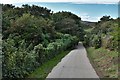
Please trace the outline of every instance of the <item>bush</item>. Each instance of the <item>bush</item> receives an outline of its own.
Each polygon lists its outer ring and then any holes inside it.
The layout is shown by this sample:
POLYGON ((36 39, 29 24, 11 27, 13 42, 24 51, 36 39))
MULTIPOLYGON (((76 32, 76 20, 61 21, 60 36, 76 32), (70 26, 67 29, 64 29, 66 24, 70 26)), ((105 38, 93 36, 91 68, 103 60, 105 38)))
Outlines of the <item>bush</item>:
POLYGON ((101 37, 96 35, 94 38, 93 43, 93 45, 95 48, 96 49, 101 47, 101 37))
POLYGON ((23 78, 27 75, 37 67, 41 65, 46 61, 54 57, 59 53, 64 50, 65 50, 69 47, 71 47, 77 43, 78 41, 77 37, 73 36, 68 35, 70 34, 66 34, 60 39, 56 39, 55 42, 52 42, 48 44, 46 48, 42 46, 44 45, 42 44, 41 43, 35 46, 34 47, 32 43, 27 46, 25 40, 23 40, 19 41, 19 44, 16 48, 16 43, 14 39, 11 39, 14 37, 9 36, 8 39, 3 41, 3 52, 4 56, 3 61, 3 77, 6 78, 10 77, 11 78, 23 78))
POLYGON ((52 58, 58 54, 62 51, 68 48, 74 47, 77 43, 78 41, 78 36, 82 37, 84 32, 82 27, 80 23, 81 19, 77 16, 69 12, 64 12, 58 13, 59 17, 55 14, 54 16, 52 12, 46 8, 41 7, 33 5, 34 6, 24 5, 23 4, 22 8, 16 7, 12 7, 12 5, 3 5, 3 8, 5 8, 5 10, 3 10, 3 30, 2 28, 3 36, 3 56, 4 54, 3 63, 3 77, 17 78, 22 78, 29 74, 32 71, 37 67, 40 66, 46 61, 52 58), (62 25, 64 25, 66 26, 62 26, 62 28, 60 32, 58 29, 58 33, 56 28, 57 26, 57 28, 62 25), (71 36, 71 35, 75 35, 76 36, 71 36), (58 24, 59 22, 60 24, 60 25, 58 24), (62 32, 64 33, 59 33, 62 32), (62 34, 65 33, 67 34, 62 34))
POLYGON ((9 38, 5 41, 3 41, 3 55, 4 53, 3 62, 3 77, 8 78, 8 77, 12 78, 16 77, 17 78, 22 78, 26 76, 24 75, 26 75, 30 72, 34 70, 36 67, 37 62, 36 61, 36 56, 33 51, 29 51, 28 53, 26 46, 25 48, 25 42, 23 39, 18 47, 17 49, 15 46, 15 41, 13 39, 9 38))

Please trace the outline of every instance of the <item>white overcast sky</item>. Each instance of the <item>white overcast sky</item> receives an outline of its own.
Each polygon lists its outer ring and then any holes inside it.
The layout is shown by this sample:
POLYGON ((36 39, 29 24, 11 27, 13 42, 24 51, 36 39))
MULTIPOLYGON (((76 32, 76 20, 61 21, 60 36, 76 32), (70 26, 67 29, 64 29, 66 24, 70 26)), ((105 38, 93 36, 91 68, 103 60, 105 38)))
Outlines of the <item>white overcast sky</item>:
POLYGON ((57 1, 53 0, 0 0, 0 3, 9 4, 17 3, 28 2, 69 2, 82 3, 95 3, 102 4, 100 3, 105 4, 112 4, 110 3, 114 4, 115 2, 115 4, 119 2, 119 0, 55 0, 57 1))

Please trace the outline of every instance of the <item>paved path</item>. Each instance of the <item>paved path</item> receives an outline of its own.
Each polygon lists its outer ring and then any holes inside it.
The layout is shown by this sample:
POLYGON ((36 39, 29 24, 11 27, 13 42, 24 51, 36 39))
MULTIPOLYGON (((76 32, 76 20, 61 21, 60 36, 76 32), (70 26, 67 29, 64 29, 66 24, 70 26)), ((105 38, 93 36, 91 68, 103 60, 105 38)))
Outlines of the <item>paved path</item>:
POLYGON ((95 71, 90 63, 86 53, 86 51, 83 45, 81 44, 83 43, 79 43, 78 46, 78 48, 74 50, 73 50, 61 60, 62 61, 58 63, 49 74, 47 77, 47 79, 50 78, 98 78, 98 77, 95 71))

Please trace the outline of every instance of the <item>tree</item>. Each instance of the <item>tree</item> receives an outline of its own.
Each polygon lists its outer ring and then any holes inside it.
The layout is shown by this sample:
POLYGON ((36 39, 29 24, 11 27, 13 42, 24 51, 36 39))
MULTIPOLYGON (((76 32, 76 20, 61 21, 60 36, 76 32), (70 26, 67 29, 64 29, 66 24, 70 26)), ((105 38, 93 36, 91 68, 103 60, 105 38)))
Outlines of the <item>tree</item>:
POLYGON ((73 35, 79 37, 80 41, 81 40, 85 39, 83 38, 84 34, 84 31, 82 26, 81 25, 81 18, 74 14, 70 12, 66 12, 62 11, 63 12, 59 12, 52 15, 52 18, 54 22, 56 31, 63 33, 65 33, 73 35))
POLYGON ((109 21, 110 20, 110 16, 103 16, 103 17, 99 19, 102 21, 109 21))

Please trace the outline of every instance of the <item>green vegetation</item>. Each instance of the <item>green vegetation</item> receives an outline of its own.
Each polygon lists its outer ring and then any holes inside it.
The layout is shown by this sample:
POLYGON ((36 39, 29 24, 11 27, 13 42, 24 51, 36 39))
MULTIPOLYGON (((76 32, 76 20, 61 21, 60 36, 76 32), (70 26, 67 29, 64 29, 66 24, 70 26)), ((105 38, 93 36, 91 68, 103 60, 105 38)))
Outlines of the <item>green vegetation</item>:
POLYGON ((40 67, 37 69, 27 77, 30 78, 41 78, 39 79, 43 78, 44 80, 53 68, 55 66, 59 63, 57 62, 60 62, 63 57, 69 53, 69 51, 64 51, 62 52, 56 56, 52 59, 46 62, 40 67))
POLYGON ((83 27, 81 23, 81 18, 76 15, 71 13, 72 12, 59 12, 54 14, 53 15, 53 19, 55 22, 55 29, 59 32, 70 34, 74 36, 80 37, 78 38, 82 41, 85 39, 83 38, 84 32, 83 27))
POLYGON ((118 61, 117 63, 118 59, 118 52, 113 51, 109 51, 109 50, 102 48, 96 49, 93 47, 89 47, 91 48, 87 48, 88 56, 89 57, 91 62, 96 70, 99 76, 103 78, 107 77, 112 78, 118 78, 118 61))
MULTIPOLYGON (((81 21, 81 18, 74 14, 73 13, 64 11, 60 12, 52 13, 54 12, 50 10, 45 7, 42 7, 34 5, 30 6, 26 4, 21 7, 16 7, 12 5, 8 4, 2 4, 3 9, 2 14, 2 55, 4 55, 2 60, 3 66, 3 78, 23 78, 28 76, 29 74, 32 77, 39 72, 41 73, 36 77, 41 77, 45 78, 48 73, 54 65, 56 65, 59 60, 63 57, 63 54, 65 57, 66 52, 64 52, 74 47, 79 41, 83 41, 84 45, 87 47, 94 47, 95 49, 91 48, 92 52, 89 53, 89 49, 88 50, 88 54, 89 54, 94 57, 90 59, 96 58, 95 59, 97 64, 103 61, 108 58, 111 61, 110 64, 114 62, 111 58, 116 57, 118 49, 118 42, 120 41, 120 37, 118 33, 120 33, 120 29, 118 26, 118 22, 120 22, 120 18, 114 19, 110 18, 110 16, 103 16, 100 20, 99 22, 95 22, 95 23, 91 22, 81 21), (51 68, 49 70, 45 68, 47 68, 48 64, 50 64, 49 68, 51 68), (44 68, 45 66, 44 70, 40 70, 44 68), (95 50, 99 50, 98 52, 95 50), (100 56, 103 55, 105 56, 100 56)), ((111 77, 116 77, 115 69, 117 64, 113 65, 107 69, 106 67, 103 71, 108 74, 104 76, 111 77), (112 74, 115 73, 115 75, 112 74)), ((99 64, 103 65, 103 62, 99 64)), ((107 65, 110 63, 106 64, 107 65)))
POLYGON ((100 19, 101 20, 93 25, 90 26, 92 26, 91 29, 89 28, 85 30, 86 32, 86 34, 84 38, 84 44, 86 47, 88 54, 88 56, 92 64, 95 68, 99 76, 103 78, 109 77, 110 78, 118 78, 118 51, 120 38, 119 34, 120 30, 118 22, 120 22, 120 19, 119 18, 115 19, 110 18, 110 16, 104 16, 100 19))
POLYGON ((91 30, 89 27, 86 31, 85 29, 86 33, 87 34, 83 37, 85 38, 84 45, 87 47, 91 46, 96 48, 96 49, 101 47, 105 47, 106 49, 118 51, 118 43, 120 40, 119 33, 120 29, 118 25, 118 24, 120 21, 120 19, 119 18, 115 19, 110 18, 110 16, 104 16, 99 20, 102 20, 96 23, 94 23, 94 26, 93 24, 91 30))
MULTIPOLYGON (((3 49, 2 47, 4 57, 3 58, 3 78, 22 78, 26 77, 32 72, 39 67, 41 67, 46 62, 52 59, 56 56, 60 54, 61 54, 62 51, 65 51, 72 48, 73 47, 77 44, 80 39, 81 41, 84 33, 84 31, 80 24, 81 18, 76 15, 71 13, 72 12, 62 12, 54 13, 50 10, 46 8, 34 5, 30 6, 26 4, 21 7, 16 7, 12 5, 8 4, 6 4, 1 6, 3 6, 3 13, 2 11, 3 19, 2 30, 3 38, 2 36, 3 42, 3 49), (73 32, 71 34, 70 32, 73 28, 73 32), (62 28, 59 32, 58 28, 62 28), (77 33, 75 33, 76 31, 77 29, 77 33), (60 27, 64 27, 64 30, 63 28, 60 27), (79 33, 80 31, 80 35, 79 33)), ((38 75, 41 76, 43 75, 38 75)))

